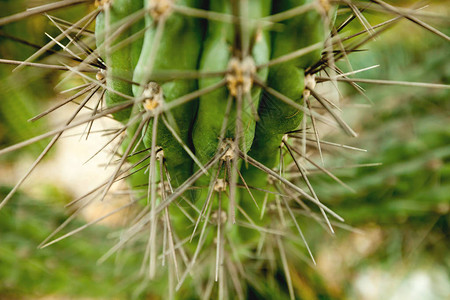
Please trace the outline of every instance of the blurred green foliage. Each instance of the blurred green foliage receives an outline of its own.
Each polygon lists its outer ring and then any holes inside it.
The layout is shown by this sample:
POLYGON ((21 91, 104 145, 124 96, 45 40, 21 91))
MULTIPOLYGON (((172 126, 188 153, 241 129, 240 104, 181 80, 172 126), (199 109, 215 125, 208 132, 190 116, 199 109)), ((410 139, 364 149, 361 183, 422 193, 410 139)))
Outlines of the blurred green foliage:
MULTIPOLYGON (((27 139, 43 133, 47 127, 46 120, 39 120, 35 122, 28 122, 29 119, 40 113, 47 104, 49 100, 55 97, 54 87, 61 73, 32 67, 28 67, 16 72, 12 72, 16 66, 0 64, 0 89, 1 93, 0 110, 0 146, 2 147, 23 141, 27 139)), ((34 16, 23 20, 0 27, 0 58, 21 61, 25 60, 41 47, 50 41, 49 37, 43 34, 44 32, 53 37, 61 32, 44 16, 34 16)), ((28 8, 29 1, 19 0, 15 1, 0 1, 0 17, 23 11, 28 8)), ((0 160, 10 160, 14 156, 30 154, 37 155, 43 150, 46 145, 45 140, 31 145, 24 150, 19 150, 1 157, 0 160)), ((87 11, 87 6, 79 6, 60 11, 56 11, 52 15, 73 21, 87 11)), ((60 51, 59 46, 55 46, 40 58, 45 60, 55 51, 60 51)))
MULTIPOLYGON (((139 281, 130 279, 136 278, 141 260, 139 256, 128 254, 121 255, 119 260, 110 260, 100 265, 95 262, 112 246, 115 240, 108 237, 112 229, 101 226, 86 229, 83 233, 76 237, 43 249, 37 249, 38 245, 58 226, 66 220, 68 216, 60 203, 36 201, 22 194, 18 194, 12 203, 0 211, 0 287, 0 299, 17 299, 23 297, 30 299, 52 295, 56 296, 81 297, 100 297, 104 299, 128 299, 138 287, 139 281)), ((69 227, 73 229, 83 225, 82 221, 77 220, 69 227)), ((0 191, 0 196, 4 197, 9 189, 2 187, 0 191)))
MULTIPOLYGON (((353 193, 324 175, 313 175, 311 180, 317 191, 319 197, 345 219, 346 223, 357 228, 380 230, 379 242, 374 241, 373 251, 346 266, 340 266, 341 272, 347 279, 340 282, 341 286, 332 288, 332 282, 328 281, 321 286, 332 293, 327 298, 304 298, 309 299, 346 299, 350 297, 354 282, 349 279, 369 268, 380 268, 386 272, 406 278, 409 273, 422 268, 428 269, 430 277, 434 270, 450 270, 450 248, 448 243, 450 231, 450 114, 450 90, 435 90, 426 88, 360 84, 373 103, 370 108, 348 108, 345 113, 348 119, 353 119, 360 136, 356 139, 328 136, 327 140, 367 149, 367 153, 334 150, 327 166, 332 172, 357 192, 353 193), (374 167, 345 168, 350 165, 380 163, 383 165, 374 167)), ((380 64, 379 68, 358 74, 353 77, 450 84, 449 44, 418 27, 404 22, 367 47, 369 52, 353 54, 351 61, 354 70, 380 64)), ((353 233, 338 232, 336 240, 324 238, 313 228, 308 235, 319 248, 332 248, 344 243, 351 244, 355 237, 353 233)), ((437 283, 431 288, 437 291, 434 299, 442 299, 450 290, 450 285, 437 283)), ((350 88, 346 88, 352 103, 367 104, 367 100, 350 88)), ((443 277, 449 279, 445 271, 443 277)))

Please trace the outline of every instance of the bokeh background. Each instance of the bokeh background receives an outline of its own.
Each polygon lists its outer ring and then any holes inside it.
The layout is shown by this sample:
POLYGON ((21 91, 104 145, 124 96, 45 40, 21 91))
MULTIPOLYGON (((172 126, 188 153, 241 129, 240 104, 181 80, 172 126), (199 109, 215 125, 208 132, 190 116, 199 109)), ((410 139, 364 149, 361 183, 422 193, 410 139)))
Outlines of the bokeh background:
MULTIPOLYGON (((448 299, 450 292, 449 218, 450 196, 450 91, 437 89, 361 84, 372 103, 342 83, 342 92, 346 97, 343 103, 345 118, 359 134, 358 139, 350 139, 331 129, 325 140, 367 149, 364 153, 324 147, 326 167, 356 191, 350 192, 324 175, 312 173, 310 178, 320 199, 345 218, 348 228, 338 229, 335 236, 331 236, 315 223, 305 220, 303 227, 318 262, 316 268, 301 259, 289 262, 296 268, 292 276, 298 299, 448 299)), ((119 217, 93 227, 47 248, 38 250, 37 246, 72 212, 63 206, 85 191, 93 178, 105 172, 98 161, 83 164, 101 140, 85 140, 66 138, 54 149, 21 190, 0 213, 0 299, 128 299, 138 294, 141 299, 159 299, 152 287, 142 286, 135 280, 140 264, 140 253, 125 250, 119 259, 110 259, 102 264, 95 263, 114 243, 122 222, 119 217)), ((412 23, 403 21, 363 48, 369 50, 352 54, 351 61, 354 69, 381 65, 354 77, 450 84, 449 43, 412 23)), ((63 97, 57 93, 70 85, 55 88, 62 76, 61 72, 29 68, 12 73, 13 66, 0 65, 0 148, 11 145, 46 131, 65 116, 62 112, 32 123, 26 121, 63 97)), ((54 36, 59 32, 43 15, 0 27, 0 58, 24 60, 50 39, 44 33, 54 36)), ((20 150, 0 157, 0 198, 4 197, 45 146, 45 140, 20 150)), ((20 11, 43 1, 1 0, 0 17, 20 11)), ((66 9, 52 14, 70 21, 76 20, 88 11, 88 7, 66 9)), ((444 1, 433 1, 429 10, 448 17, 449 8, 444 1)), ((71 228, 79 226, 96 217, 95 209, 77 219, 71 228)), ((449 25, 438 20, 426 19, 449 35, 449 25)), ((368 13, 368 19, 375 24, 384 19, 368 13)), ((411 5, 411 1, 392 1, 398 4, 411 5)), ((75 106, 65 109, 69 113, 75 106)), ((356 23, 354 30, 361 29, 356 23)))

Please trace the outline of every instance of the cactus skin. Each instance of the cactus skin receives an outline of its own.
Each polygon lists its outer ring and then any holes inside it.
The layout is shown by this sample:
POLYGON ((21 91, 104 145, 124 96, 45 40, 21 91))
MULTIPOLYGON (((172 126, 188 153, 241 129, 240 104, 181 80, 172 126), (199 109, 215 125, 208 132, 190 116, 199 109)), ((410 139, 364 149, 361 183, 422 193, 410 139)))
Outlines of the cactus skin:
MULTIPOLYGON (((198 114, 195 123, 193 131, 193 140, 196 152, 199 156, 200 160, 205 163, 214 155, 218 147, 220 135, 229 95, 228 88, 224 87, 209 94, 200 97, 198 114)), ((200 70, 205 71, 220 71, 226 69, 230 60, 233 55, 232 51, 234 40, 234 32, 232 24, 223 24, 215 22, 211 22, 208 26, 208 32, 201 60, 200 70)), ((255 121, 252 116, 250 105, 247 102, 243 109, 242 124, 244 127, 242 134, 246 144, 241 148, 249 150, 254 136, 255 121)), ((269 55, 269 36, 264 33, 255 44, 252 52, 252 56, 256 64, 264 63, 268 61, 269 55)), ((251 0, 249 3, 250 18, 257 18, 269 15, 270 1, 259 1, 251 0)), ((225 138, 235 138, 235 125, 233 121, 236 120, 236 101, 234 101, 229 117, 229 124, 224 135, 225 138)), ((230 1, 212 1, 210 10, 225 13, 230 13, 230 1)), ((218 82, 221 78, 199 79, 199 88, 205 88, 218 82)), ((261 90, 260 88, 254 87, 251 92, 253 105, 258 106, 261 90)), ((264 81, 267 76, 267 70, 263 70, 258 74, 264 81)))
MULTIPOLYGON (((142 9, 142 2, 129 0, 114 0, 109 7, 109 24, 106 24, 107 18, 104 11, 100 12, 96 19, 96 26, 95 30, 97 47, 102 49, 101 54, 107 66, 106 84, 108 88, 129 96, 133 96, 132 91, 132 84, 128 81, 136 66, 137 61, 137 57, 139 57, 143 42, 142 37, 124 46, 118 51, 114 51, 110 52, 105 49, 105 39, 112 33, 106 33, 105 29, 114 25, 133 13, 142 9)), ((121 34, 112 42, 108 43, 107 47, 112 47, 116 45, 144 28, 142 21, 138 21, 121 34)), ((124 102, 128 100, 119 95, 106 90, 105 97, 105 104, 110 107, 124 102)), ((131 113, 131 108, 114 113, 115 118, 120 121, 127 121, 131 113)))
MULTIPOLYGON (((283 137, 286 133, 295 130, 299 128, 304 113, 270 95, 264 95, 261 100, 258 112, 260 119, 256 127, 255 137, 249 155, 269 168, 274 168, 279 161, 280 149, 283 137)), ((271 68, 268 80, 268 84, 274 89, 293 100, 300 105, 303 101, 302 95, 304 88, 304 74, 303 70, 289 64, 278 65, 271 68)), ((268 180, 268 175, 252 165, 242 167, 242 173, 248 185, 262 187, 266 189, 271 189, 268 180)), ((254 205, 251 205, 251 200, 248 193, 243 191, 241 194, 243 198, 242 203, 250 215, 257 219, 259 214, 254 205)), ((253 196, 263 200, 264 192, 254 191, 253 196)))
MULTIPOLYGON (((195 71, 197 66, 201 47, 201 39, 203 35, 199 20, 178 14, 172 14, 165 22, 163 36, 158 46, 153 66, 153 72, 174 70, 185 71, 195 71), (175 45, 184 45, 182 51, 175 45)), ((192 160, 164 124, 159 124, 157 138, 157 145, 163 148, 167 166, 175 187, 185 181, 192 173, 192 160)), ((134 86, 134 93, 136 97, 141 96, 142 85, 146 84, 145 76, 148 71, 150 53, 155 46, 154 42, 157 24, 146 32, 142 51, 132 79, 141 86, 134 86)), ((189 146, 193 143, 189 140, 190 130, 194 118, 196 106, 194 102, 174 108, 171 112, 172 116, 176 121, 175 128, 184 144, 189 146)), ((193 80, 175 80, 167 82, 156 82, 161 85, 164 97, 166 103, 197 90, 197 83, 193 80)), ((147 148, 151 148, 152 140, 152 130, 153 120, 150 121, 144 137, 144 143, 147 148)), ((178 1, 179 5, 197 8, 199 4, 198 0, 178 1)), ((146 25, 151 26, 156 21, 148 14, 146 20, 146 25)))
MULTIPOLYGON (((279 161, 279 154, 283 136, 288 132, 298 129, 304 113, 270 95, 264 94, 258 109, 260 119, 256 126, 255 137, 249 155, 269 168, 274 168, 279 161)), ((309 46, 322 40, 323 32, 319 14, 315 9, 306 13, 283 22, 283 31, 273 33, 272 54, 272 60, 288 54, 300 48, 309 46)), ((320 49, 305 56, 271 67, 267 83, 272 88, 299 104, 303 104, 304 76, 304 69, 312 65, 320 59, 320 49)), ((252 165, 242 168, 243 177, 247 179, 247 184, 251 186, 259 186, 270 189, 268 182, 268 175, 252 165)), ((308 3, 308 1, 300 0, 273 1, 273 13, 279 13, 308 3)), ((249 205, 249 193, 242 192, 243 204, 251 216, 258 220, 258 213, 253 205, 249 205)), ((256 191, 254 197, 264 199, 264 192, 256 191)))
MULTIPOLYGON (((296 16, 281 23, 285 26, 283 30, 274 34, 272 48, 272 58, 277 58, 281 56, 322 41, 323 41, 324 33, 322 18, 317 8, 306 12, 306 13, 296 16)), ((282 0, 280 1, 273 1, 273 13, 278 13, 304 5, 314 3, 314 0, 282 0)), ((288 62, 300 68, 306 69, 318 61, 321 57, 321 49, 317 50, 288 62)), ((315 4, 319 6, 319 2, 315 4)))

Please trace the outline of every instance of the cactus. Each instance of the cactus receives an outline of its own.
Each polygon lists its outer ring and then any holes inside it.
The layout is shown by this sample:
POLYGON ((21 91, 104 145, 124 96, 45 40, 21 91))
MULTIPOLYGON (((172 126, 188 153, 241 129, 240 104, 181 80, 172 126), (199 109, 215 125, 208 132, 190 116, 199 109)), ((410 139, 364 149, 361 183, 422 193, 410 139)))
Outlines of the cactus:
MULTIPOLYGON (((89 5, 92 11, 73 24, 49 17, 63 32, 23 62, 1 60, 6 63, 64 70, 72 77, 79 77, 86 81, 75 94, 54 109, 83 96, 78 108, 63 126, 21 143, 0 150, 3 154, 52 136, 52 140, 21 180, 0 204, 1 209, 66 130, 91 123, 101 118, 112 117, 122 125, 111 133, 110 143, 120 155, 111 177, 96 189, 70 204, 82 203, 74 216, 90 203, 92 194, 102 201, 116 181, 126 180, 133 193, 133 201, 116 211, 135 205, 140 208, 130 226, 123 232, 119 241, 102 259, 106 259, 129 243, 146 240, 141 272, 149 279, 162 280, 161 262, 167 266, 168 295, 172 298, 182 297, 182 291, 191 292, 189 285, 202 298, 249 298, 254 295, 264 298, 284 280, 287 287, 287 297, 295 298, 289 261, 293 251, 298 251, 299 240, 315 264, 314 257, 301 228, 300 216, 308 217, 323 226, 332 234, 344 219, 319 200, 309 180, 305 166, 311 163, 337 181, 336 177, 309 157, 307 146, 312 145, 321 153, 320 123, 338 127, 351 137, 357 134, 340 116, 336 101, 327 98, 319 87, 324 84, 331 90, 342 80, 361 92, 358 82, 448 88, 447 85, 356 79, 350 76, 362 70, 344 72, 339 63, 404 17, 448 41, 448 36, 420 20, 421 11, 394 7, 382 1, 366 1, 242 0, 120 0, 72 1, 66 0, 0 19, 0 26, 34 14, 74 5, 89 5), (58 64, 39 64, 32 61, 49 52, 64 39, 69 40, 64 53, 57 53, 65 62, 58 64), (361 12, 366 10, 387 12, 395 17, 377 25, 371 25, 361 12), (365 29, 350 35, 342 34, 343 29, 354 27, 359 21, 365 29), (91 113, 80 117, 79 112, 89 106, 91 113), (94 94, 102 95, 94 104, 94 94)), ((53 239, 66 223, 42 243, 46 247, 97 222, 95 221, 53 239)), ((50 113, 52 109, 34 117, 38 119, 50 113)))

